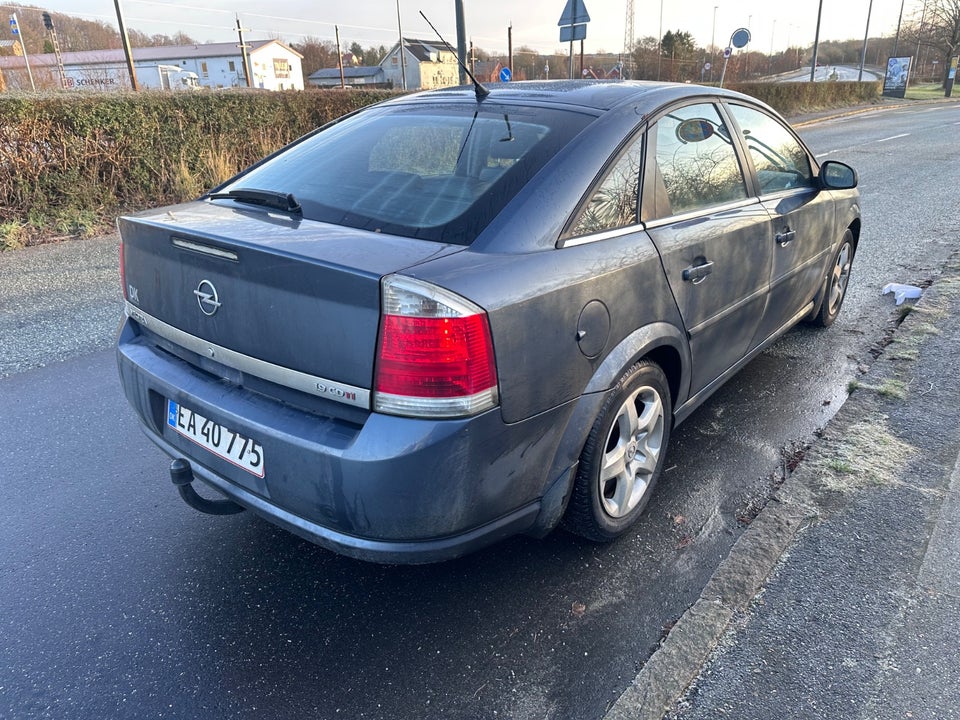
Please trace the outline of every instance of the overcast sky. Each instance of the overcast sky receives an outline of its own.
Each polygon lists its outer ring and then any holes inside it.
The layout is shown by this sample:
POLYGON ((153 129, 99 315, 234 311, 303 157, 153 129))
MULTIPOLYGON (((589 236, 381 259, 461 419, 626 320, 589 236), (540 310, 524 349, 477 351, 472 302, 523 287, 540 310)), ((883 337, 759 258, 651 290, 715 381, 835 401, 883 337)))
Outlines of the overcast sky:
MULTIPOLYGON (((238 13, 250 39, 277 37, 294 43, 309 37, 333 40, 335 23, 345 44, 357 41, 363 46, 392 44, 397 38, 397 0, 288 0, 282 3, 266 3, 261 0, 179 0, 173 3, 156 0, 120 0, 127 26, 150 34, 161 33, 171 35, 180 30, 201 42, 236 40, 235 17, 238 13)), ((689 31, 700 45, 726 46, 731 35, 738 27, 748 27, 753 35, 752 48, 763 52, 813 44, 819 0, 793 0, 789 2, 759 0, 635 0, 635 37, 657 36, 662 23, 663 30, 689 31)), ((557 23, 568 0, 464 0, 468 36, 479 47, 492 52, 506 52, 508 27, 512 22, 514 48, 526 45, 546 54, 561 48, 557 23)), ((582 0, 590 16, 585 47, 587 52, 619 52, 623 46, 626 0, 582 0)), ((398 0, 403 31, 409 37, 429 38, 433 35, 418 13, 422 9, 450 43, 456 45, 454 0, 398 0)), ((823 0, 822 40, 863 39, 870 0, 823 0)), ((873 0, 870 36, 894 36, 903 1, 905 22, 922 4, 922 0, 873 0)), ((113 0, 31 0, 47 9, 117 25, 113 0)))

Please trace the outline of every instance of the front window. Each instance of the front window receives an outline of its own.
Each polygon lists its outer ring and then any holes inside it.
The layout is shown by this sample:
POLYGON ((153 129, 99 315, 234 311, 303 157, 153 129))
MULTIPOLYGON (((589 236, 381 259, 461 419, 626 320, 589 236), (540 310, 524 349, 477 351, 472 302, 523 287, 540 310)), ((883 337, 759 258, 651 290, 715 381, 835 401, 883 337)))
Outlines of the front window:
POLYGON ((769 193, 799 187, 813 186, 813 177, 807 153, 793 135, 779 122, 770 116, 755 109, 740 105, 730 104, 729 108, 740 129, 755 168, 762 193, 769 193))
POLYGON ((656 122, 656 200, 657 216, 662 217, 696 211, 746 198, 747 194, 743 173, 737 158, 730 134, 714 104, 697 104, 682 107, 671 111, 656 122))
POLYGON ((380 107, 363 111, 293 145, 269 161, 230 182, 223 190, 246 187, 293 194, 300 201, 305 218, 375 231, 452 243, 469 244, 524 186, 568 141, 588 124, 593 116, 570 111, 501 107, 485 103, 481 106, 380 107))

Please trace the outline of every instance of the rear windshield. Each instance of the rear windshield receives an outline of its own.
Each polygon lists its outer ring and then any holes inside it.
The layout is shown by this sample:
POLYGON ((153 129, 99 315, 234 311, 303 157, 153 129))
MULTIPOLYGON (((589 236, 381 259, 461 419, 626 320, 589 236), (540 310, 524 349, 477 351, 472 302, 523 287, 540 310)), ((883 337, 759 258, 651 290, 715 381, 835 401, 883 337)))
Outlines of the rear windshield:
POLYGON ((468 106, 390 107, 372 108, 332 126, 300 142, 220 189, 253 188, 292 194, 300 201, 305 218, 386 233, 456 244, 470 244, 537 171, 593 119, 590 115, 570 111, 485 105, 468 106))

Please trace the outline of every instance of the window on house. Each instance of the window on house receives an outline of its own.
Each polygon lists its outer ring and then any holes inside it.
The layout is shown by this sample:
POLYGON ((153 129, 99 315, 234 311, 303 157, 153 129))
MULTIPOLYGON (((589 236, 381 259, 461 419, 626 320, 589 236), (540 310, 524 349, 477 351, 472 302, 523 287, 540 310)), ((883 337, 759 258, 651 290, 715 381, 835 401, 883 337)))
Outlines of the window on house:
POLYGON ((236 70, 236 66, 234 61, 229 61, 228 63, 229 71, 231 72, 235 72, 236 70))
POLYGON ((208 66, 206 62, 201 62, 201 73, 204 78, 208 77, 208 66))

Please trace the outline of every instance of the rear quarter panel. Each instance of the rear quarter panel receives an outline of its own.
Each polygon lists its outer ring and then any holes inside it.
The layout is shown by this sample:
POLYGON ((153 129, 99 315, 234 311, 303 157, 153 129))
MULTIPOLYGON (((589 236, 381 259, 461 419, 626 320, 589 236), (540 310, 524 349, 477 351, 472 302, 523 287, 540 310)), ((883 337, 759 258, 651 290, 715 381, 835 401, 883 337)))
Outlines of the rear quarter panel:
POLYGON ((464 295, 483 307, 489 314, 497 362, 503 419, 508 423, 517 422, 580 396, 609 352, 638 327, 661 321, 681 328, 679 316, 663 274, 658 253, 646 233, 639 230, 629 234, 572 247, 519 254, 491 254, 468 251, 416 267, 410 273, 464 295), (587 331, 583 338, 578 338, 578 329, 587 331), (587 304, 591 307, 580 321, 587 304))

